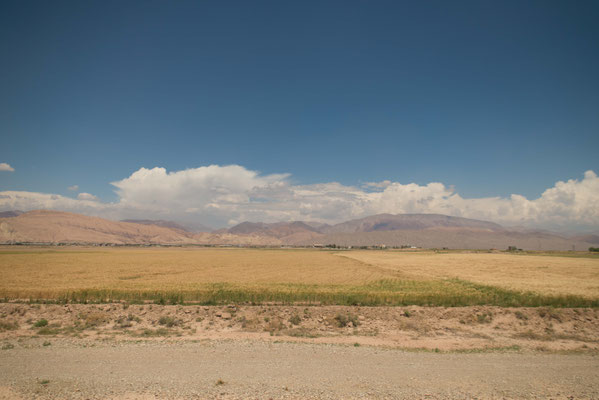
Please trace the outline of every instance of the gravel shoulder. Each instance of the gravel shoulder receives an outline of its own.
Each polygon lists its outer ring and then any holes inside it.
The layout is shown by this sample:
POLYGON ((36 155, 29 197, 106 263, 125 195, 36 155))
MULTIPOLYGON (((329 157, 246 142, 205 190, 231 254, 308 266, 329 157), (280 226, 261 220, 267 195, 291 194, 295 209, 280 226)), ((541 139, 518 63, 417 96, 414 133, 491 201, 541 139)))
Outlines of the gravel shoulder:
POLYGON ((449 353, 419 352, 364 346, 255 341, 141 342, 97 343, 89 345, 64 339, 55 340, 51 346, 44 346, 33 339, 26 345, 0 353, 0 399, 53 399, 58 398, 81 399, 176 399, 211 398, 235 399, 363 398, 424 398, 428 399, 497 398, 599 398, 599 357, 595 355, 520 353, 449 353))

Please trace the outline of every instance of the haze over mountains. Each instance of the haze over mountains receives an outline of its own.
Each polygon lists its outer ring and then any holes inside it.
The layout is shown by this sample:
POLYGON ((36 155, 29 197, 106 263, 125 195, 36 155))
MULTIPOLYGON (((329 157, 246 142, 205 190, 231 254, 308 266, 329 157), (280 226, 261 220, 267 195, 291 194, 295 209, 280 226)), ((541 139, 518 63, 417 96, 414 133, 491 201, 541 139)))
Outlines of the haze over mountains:
POLYGON ((244 222, 230 228, 201 233, 191 232, 180 224, 162 220, 142 220, 114 221, 72 213, 43 210, 36 210, 24 213, 6 211, 0 219, 0 243, 9 244, 19 243, 142 244, 165 244, 174 245, 209 244, 273 246, 281 245, 304 246, 335 244, 341 246, 414 246, 427 248, 504 249, 510 246, 532 250, 584 250, 599 244, 599 235, 585 235, 570 238, 547 232, 509 230, 495 223, 436 214, 381 214, 332 225, 301 221, 270 223, 244 222))

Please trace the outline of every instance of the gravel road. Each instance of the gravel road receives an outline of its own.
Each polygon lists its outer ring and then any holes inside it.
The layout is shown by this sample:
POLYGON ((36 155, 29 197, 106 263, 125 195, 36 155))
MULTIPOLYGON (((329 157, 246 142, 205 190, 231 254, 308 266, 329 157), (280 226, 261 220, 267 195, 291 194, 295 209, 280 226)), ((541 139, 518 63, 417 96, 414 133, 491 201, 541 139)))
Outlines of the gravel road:
POLYGON ((412 352, 376 347, 256 341, 148 342, 95 343, 91 346, 67 340, 55 339, 51 345, 34 342, 0 351, 0 399, 29 398, 52 399, 153 399, 222 398, 226 399, 331 398, 457 398, 599 398, 599 356, 587 354, 497 353, 454 353, 412 352))

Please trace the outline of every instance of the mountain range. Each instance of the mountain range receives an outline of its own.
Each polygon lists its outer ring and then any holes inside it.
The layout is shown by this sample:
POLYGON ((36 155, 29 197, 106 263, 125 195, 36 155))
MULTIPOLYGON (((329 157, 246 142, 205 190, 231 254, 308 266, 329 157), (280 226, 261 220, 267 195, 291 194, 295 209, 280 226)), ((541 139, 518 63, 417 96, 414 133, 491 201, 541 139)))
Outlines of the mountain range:
POLYGON ((3 212, 0 216, 0 243, 6 244, 23 243, 68 243, 91 244, 107 243, 120 244, 158 244, 181 245, 204 244, 209 245, 306 246, 334 244, 340 246, 414 246, 428 248, 505 249, 509 246, 530 250, 583 250, 599 245, 599 235, 592 234, 569 237, 543 231, 525 230, 511 230, 492 222, 435 214, 380 214, 331 225, 308 221, 280 222, 276 223, 244 222, 230 228, 204 232, 193 231, 176 222, 160 220, 133 220, 115 221, 78 214, 45 210, 36 210, 27 212, 3 212))

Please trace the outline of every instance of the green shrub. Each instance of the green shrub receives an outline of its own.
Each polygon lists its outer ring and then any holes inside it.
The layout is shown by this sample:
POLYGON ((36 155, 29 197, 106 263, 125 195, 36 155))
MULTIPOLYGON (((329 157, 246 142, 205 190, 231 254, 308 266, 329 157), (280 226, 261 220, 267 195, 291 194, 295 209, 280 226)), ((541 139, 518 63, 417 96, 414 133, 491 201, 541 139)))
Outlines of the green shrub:
POLYGON ((45 319, 41 319, 34 323, 34 327, 35 327, 39 328, 44 327, 48 325, 48 321, 45 319))

